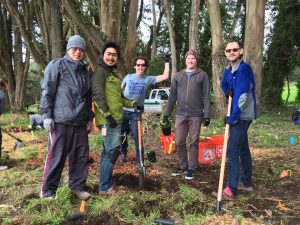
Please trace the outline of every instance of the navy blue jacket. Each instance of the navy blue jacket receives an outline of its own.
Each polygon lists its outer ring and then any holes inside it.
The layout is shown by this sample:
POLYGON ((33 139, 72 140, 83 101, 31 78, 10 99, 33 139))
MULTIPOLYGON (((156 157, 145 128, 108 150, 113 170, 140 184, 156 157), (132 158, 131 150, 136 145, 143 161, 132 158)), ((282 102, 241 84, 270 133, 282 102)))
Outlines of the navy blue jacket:
POLYGON ((239 120, 252 120, 256 118, 256 105, 255 84, 254 75, 252 70, 250 66, 242 60, 241 60, 237 68, 233 69, 230 65, 226 67, 224 72, 223 77, 221 84, 223 92, 226 93, 229 89, 233 90, 231 113, 228 122, 231 125, 235 123, 239 120))

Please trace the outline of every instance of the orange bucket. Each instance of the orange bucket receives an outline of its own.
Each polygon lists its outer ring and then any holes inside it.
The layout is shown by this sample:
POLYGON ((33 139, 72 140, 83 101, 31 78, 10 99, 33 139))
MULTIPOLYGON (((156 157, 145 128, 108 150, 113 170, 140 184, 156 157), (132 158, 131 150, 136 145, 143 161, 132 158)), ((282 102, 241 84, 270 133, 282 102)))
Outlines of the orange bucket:
POLYGON ((223 147, 224 141, 224 136, 222 135, 215 135, 217 136, 212 136, 211 139, 211 141, 213 141, 215 145, 216 154, 216 158, 217 160, 221 160, 222 158, 223 147))
POLYGON ((216 160, 215 143, 210 140, 202 142, 204 141, 199 142, 199 153, 198 160, 200 163, 207 164, 211 164, 216 160))
POLYGON ((160 134, 160 138, 162 147, 163 150, 165 155, 169 155, 175 152, 176 152, 175 133, 174 135, 173 131, 169 136, 166 136, 162 134, 160 134))

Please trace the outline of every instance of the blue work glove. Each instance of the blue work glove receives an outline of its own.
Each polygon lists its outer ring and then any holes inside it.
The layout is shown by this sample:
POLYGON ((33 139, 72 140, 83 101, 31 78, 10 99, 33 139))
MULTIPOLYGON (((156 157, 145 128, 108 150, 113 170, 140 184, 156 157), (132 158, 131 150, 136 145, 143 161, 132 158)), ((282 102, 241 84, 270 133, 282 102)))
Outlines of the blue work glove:
POLYGON ((209 127, 210 122, 210 118, 204 118, 203 122, 203 126, 207 127, 208 125, 209 127))
POLYGON ((45 120, 44 118, 43 125, 46 131, 51 132, 52 129, 54 129, 54 123, 53 119, 49 118, 46 118, 45 120))
POLYGON ((108 124, 108 125, 110 128, 114 128, 117 127, 117 123, 115 119, 110 115, 106 117, 108 124))

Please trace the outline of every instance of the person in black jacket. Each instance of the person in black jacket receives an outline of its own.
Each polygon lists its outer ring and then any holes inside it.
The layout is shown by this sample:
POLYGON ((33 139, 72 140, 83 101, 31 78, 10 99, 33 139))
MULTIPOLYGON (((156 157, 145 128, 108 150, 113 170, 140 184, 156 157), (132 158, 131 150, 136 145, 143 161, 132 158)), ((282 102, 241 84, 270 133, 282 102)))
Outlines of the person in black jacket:
POLYGON ((44 127, 49 133, 49 141, 47 158, 45 164, 41 193, 41 197, 52 197, 56 192, 65 163, 67 156, 69 160, 69 186, 73 193, 82 199, 88 199, 91 195, 84 190, 88 172, 89 149, 88 140, 88 131, 91 126, 93 117, 92 108, 92 101, 90 81, 90 73, 88 72, 87 65, 84 59, 86 48, 86 44, 83 38, 78 35, 73 35, 69 40, 67 46, 67 54, 62 58, 55 59, 50 62, 45 69, 42 85, 42 94, 40 106, 44 114, 44 127))
MULTIPOLYGON (((3 81, 1 79, 0 82, 0 115, 4 112, 5 108, 6 98, 6 96, 4 92, 5 88, 5 85, 3 81)), ((7 166, 2 166, 2 161, 1 163, 2 155, 2 135, 1 126, 0 129, 0 171, 8 169, 7 168, 7 166)))

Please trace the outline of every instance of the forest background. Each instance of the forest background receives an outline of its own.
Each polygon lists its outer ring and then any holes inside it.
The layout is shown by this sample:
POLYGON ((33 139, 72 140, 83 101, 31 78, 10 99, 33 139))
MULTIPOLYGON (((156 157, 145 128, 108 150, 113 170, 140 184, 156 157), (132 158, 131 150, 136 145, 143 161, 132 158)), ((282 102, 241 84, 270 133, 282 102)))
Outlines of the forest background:
MULTIPOLYGON (((190 48, 196 48, 200 53, 200 67, 209 73, 212 85, 212 100, 216 117, 223 115, 224 109, 223 95, 220 88, 220 81, 226 62, 223 52, 224 48, 223 43, 227 38, 237 38, 243 41, 245 49, 244 60, 250 64, 255 72, 258 103, 261 109, 278 108, 287 103, 290 95, 290 81, 295 83, 299 91, 300 81, 299 67, 300 23, 300 0, 194 0, 190 1, 170 0, 68 0, 0 0, 0 78, 5 82, 9 101, 9 109, 13 111, 23 110, 26 106, 38 103, 40 98, 40 82, 43 76, 43 70, 50 60, 65 55, 65 47, 69 36, 75 34, 83 36, 87 43, 87 57, 92 69, 96 67, 101 47, 106 40, 111 40, 119 42, 123 52, 120 67, 123 77, 132 70, 132 60, 135 56, 142 55, 152 60, 147 74, 161 74, 163 70, 162 56, 166 52, 172 52, 172 75, 177 71, 185 67, 184 53, 190 48), (285 99, 281 99, 283 90, 287 92, 285 99)), ((169 87, 171 79, 160 85, 169 87)), ((300 94, 297 92, 296 102, 299 101, 300 94)))

